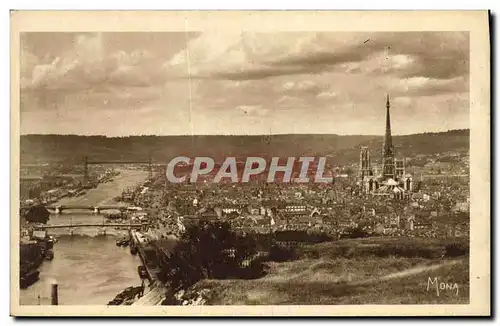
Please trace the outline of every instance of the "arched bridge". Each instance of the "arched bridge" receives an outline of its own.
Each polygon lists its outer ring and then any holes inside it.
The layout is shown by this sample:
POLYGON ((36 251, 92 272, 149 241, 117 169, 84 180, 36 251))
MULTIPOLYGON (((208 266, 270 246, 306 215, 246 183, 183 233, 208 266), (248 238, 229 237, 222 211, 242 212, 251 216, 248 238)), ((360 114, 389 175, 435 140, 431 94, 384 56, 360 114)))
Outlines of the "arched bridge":
POLYGON ((106 235, 106 228, 113 228, 128 229, 130 233, 130 231, 135 229, 136 230, 148 225, 147 223, 90 223, 74 224, 64 224, 46 225, 37 227, 38 230, 61 229, 69 229, 70 234, 73 235, 76 228, 93 227, 97 228, 99 233, 106 235))
POLYGON ((83 223, 81 224, 63 224, 47 225, 36 227, 39 229, 55 229, 68 228, 89 227, 111 227, 134 228, 140 228, 144 226, 145 226, 149 225, 145 223, 83 223))
POLYGON ((102 210, 118 210, 123 211, 127 210, 127 207, 115 205, 105 205, 101 206, 85 205, 49 205, 45 207, 49 210, 53 210, 56 214, 60 214, 61 213, 65 210, 90 210, 94 212, 95 214, 99 214, 102 210))

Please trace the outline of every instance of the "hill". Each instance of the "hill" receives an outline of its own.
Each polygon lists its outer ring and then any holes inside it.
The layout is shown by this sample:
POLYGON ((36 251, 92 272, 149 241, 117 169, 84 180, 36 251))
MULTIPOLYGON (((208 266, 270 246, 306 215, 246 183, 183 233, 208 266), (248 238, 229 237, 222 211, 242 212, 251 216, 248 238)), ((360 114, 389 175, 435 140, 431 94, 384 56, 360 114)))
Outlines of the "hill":
POLYGON ((285 262, 268 262, 268 274, 262 278, 246 280, 238 279, 206 279, 199 282, 186 291, 182 299, 188 301, 201 296, 205 305, 298 305, 404 304, 469 304, 469 265, 467 255, 446 255, 445 242, 439 239, 388 237, 380 238, 350 239, 311 245, 298 249, 298 259, 285 262), (436 284, 429 283, 429 278, 433 281, 436 276, 441 283, 456 284, 456 288, 437 291, 436 284), (312 251, 316 253, 315 257, 311 256, 312 251))
MULTIPOLYGON (((370 147, 373 159, 379 159, 383 140, 382 136, 308 134, 285 134, 281 135, 259 135, 255 136, 235 135, 228 136, 216 135, 172 136, 140 136, 118 137, 66 135, 24 135, 20 137, 21 162, 25 164, 58 162, 81 163, 86 155, 91 160, 136 160, 147 161, 150 154, 154 162, 166 163, 175 156, 209 156, 214 158, 255 156, 267 157, 274 156, 286 157, 293 156, 328 156, 330 161, 340 165, 356 162, 359 158, 359 147, 364 146, 370 147)), ((406 156, 424 155, 448 152, 467 152, 469 148, 469 130, 455 130, 446 132, 417 134, 392 137, 396 153, 406 156)))

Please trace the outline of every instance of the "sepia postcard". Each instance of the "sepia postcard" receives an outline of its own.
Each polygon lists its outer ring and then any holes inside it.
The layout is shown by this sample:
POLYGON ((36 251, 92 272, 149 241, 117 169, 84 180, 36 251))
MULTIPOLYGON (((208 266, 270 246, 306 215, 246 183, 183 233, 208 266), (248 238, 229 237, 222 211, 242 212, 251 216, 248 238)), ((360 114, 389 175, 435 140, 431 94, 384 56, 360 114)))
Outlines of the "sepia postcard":
POLYGON ((11 316, 490 316, 490 64, 489 12, 481 11, 11 11, 11 316))

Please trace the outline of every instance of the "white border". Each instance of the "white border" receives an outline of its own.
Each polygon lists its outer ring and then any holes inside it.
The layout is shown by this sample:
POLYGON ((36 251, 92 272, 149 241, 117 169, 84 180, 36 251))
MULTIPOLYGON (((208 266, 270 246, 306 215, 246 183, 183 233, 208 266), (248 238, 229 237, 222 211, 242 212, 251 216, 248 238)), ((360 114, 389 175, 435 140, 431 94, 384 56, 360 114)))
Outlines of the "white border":
MULTIPOLYGON (((328 8, 323 0, 297 1, 293 0, 278 2, 274 2, 258 0, 244 2, 238 0, 238 4, 228 1, 213 1, 209 2, 185 0, 180 3, 168 2, 169 8, 162 7, 163 2, 150 0, 134 1, 124 0, 120 1, 94 0, 70 3, 66 1, 43 1, 44 9, 88 9, 92 10, 115 9, 238 9, 272 9, 276 8, 317 9, 376 9, 392 9, 477 9, 498 8, 498 1, 486 1, 480 0, 464 3, 444 1, 443 2, 423 0, 411 4, 399 1, 377 1, 375 5, 372 1, 363 1, 353 0, 346 2, 339 2, 328 8)), ((13 3, 4 0, 1 4, 3 11, 1 17, 2 23, 1 35, 5 49, 9 49, 9 17, 7 13, 8 8, 25 9, 38 9, 42 3, 35 1, 17 1, 13 3)), ((9 50, 2 51, 3 61, 4 94, 3 99, 6 107, 10 108, 9 97, 10 73, 7 62, 9 62, 9 50)), ((10 160, 6 159, 2 163, 4 167, 2 177, 3 184, 2 193, 3 207, 8 207, 10 203, 8 198, 10 190, 9 184, 10 172, 10 160)), ((9 138, 9 110, 5 109, 1 111, 4 115, 0 121, 4 124, 2 130, 6 135, 0 139, 0 146, 4 153, 8 152, 10 147, 9 138)), ((9 257, 9 228, 4 228, 3 245, 4 257, 9 257)), ((10 299, 7 291, 3 291, 2 307, 9 307, 10 299)), ((104 323, 102 321, 92 320, 94 321, 81 321, 96 324, 104 323)), ((435 321, 426 320, 426 324, 433 324, 435 321)), ((8 269, 3 269, 5 274, 9 274, 8 269)), ((498 231, 498 221, 494 231, 498 231)), ((7 316, 9 312, 5 311, 3 316, 7 316)), ((494 88, 493 92, 498 93, 498 89, 494 88)), ((8 279, 4 274, 4 282, 8 279)), ((53 322, 49 320, 37 322, 53 322)), ((169 324, 177 321, 169 320, 169 324)), ((500 201, 495 196, 496 202, 500 201)), ((12 323, 12 318, 7 322, 12 323)))

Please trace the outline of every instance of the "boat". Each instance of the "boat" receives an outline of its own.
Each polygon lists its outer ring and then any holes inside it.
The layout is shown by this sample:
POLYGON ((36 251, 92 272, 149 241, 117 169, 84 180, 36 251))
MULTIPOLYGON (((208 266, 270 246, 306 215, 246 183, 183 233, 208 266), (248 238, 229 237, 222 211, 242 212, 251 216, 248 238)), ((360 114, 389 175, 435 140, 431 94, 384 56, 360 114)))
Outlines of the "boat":
POLYGON ((117 246, 121 246, 125 247, 129 245, 130 240, 128 238, 124 237, 123 238, 116 240, 116 244, 117 246))
POLYGON ((53 260, 54 256, 53 250, 50 249, 46 251, 44 259, 49 261, 53 260))
POLYGON ((123 214, 121 212, 118 212, 114 213, 109 213, 105 214, 106 219, 111 220, 109 221, 113 220, 123 219, 121 218, 123 218, 123 214))
POLYGON ((20 287, 21 289, 25 289, 39 280, 39 276, 40 272, 37 270, 33 270, 29 271, 20 276, 20 287))
POLYGON ((136 255, 138 251, 138 249, 136 245, 135 244, 131 244, 130 247, 130 252, 132 255, 136 255))
POLYGON ((141 265, 139 266, 138 267, 138 273, 141 279, 147 278, 148 277, 148 273, 146 267, 141 265))

